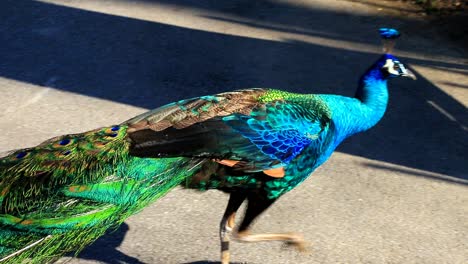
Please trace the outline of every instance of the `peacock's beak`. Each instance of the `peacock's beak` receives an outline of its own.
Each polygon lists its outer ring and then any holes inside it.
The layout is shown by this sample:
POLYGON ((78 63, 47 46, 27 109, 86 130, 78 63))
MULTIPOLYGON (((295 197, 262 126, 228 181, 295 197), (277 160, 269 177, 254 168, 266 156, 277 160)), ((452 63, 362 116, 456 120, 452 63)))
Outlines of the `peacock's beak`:
POLYGON ((415 74, 407 68, 403 68, 401 73, 400 76, 404 77, 408 77, 414 80, 417 80, 417 78, 415 74))
POLYGON ((417 78, 415 74, 409 70, 406 70, 408 71, 404 74, 401 75, 404 77, 408 77, 414 80, 417 80, 417 78))

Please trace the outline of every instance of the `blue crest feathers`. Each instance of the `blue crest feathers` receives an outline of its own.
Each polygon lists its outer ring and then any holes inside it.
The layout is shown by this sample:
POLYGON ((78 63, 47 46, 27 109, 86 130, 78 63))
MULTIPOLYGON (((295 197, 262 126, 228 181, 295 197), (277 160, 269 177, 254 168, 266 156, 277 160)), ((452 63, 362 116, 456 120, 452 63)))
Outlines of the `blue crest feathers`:
POLYGON ((389 28, 380 28, 379 31, 381 37, 383 42, 383 49, 385 53, 391 53, 395 44, 395 40, 401 35, 399 31, 395 29, 389 28))
POLYGON ((399 31, 395 29, 389 28, 380 28, 379 30, 380 36, 384 39, 395 39, 399 37, 401 35, 399 31))

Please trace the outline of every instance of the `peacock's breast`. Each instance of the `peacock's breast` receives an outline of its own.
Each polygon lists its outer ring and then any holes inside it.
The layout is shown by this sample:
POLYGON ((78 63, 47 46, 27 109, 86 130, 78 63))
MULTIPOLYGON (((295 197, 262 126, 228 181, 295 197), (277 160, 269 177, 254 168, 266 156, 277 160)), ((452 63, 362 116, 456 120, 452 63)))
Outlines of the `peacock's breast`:
POLYGON ((290 162, 285 168, 285 176, 265 183, 265 190, 267 191, 269 199, 274 199, 279 197, 297 186, 310 176, 313 171, 327 160, 336 148, 336 135, 335 126, 332 121, 328 127, 319 137, 319 138, 303 149, 303 151, 290 162))

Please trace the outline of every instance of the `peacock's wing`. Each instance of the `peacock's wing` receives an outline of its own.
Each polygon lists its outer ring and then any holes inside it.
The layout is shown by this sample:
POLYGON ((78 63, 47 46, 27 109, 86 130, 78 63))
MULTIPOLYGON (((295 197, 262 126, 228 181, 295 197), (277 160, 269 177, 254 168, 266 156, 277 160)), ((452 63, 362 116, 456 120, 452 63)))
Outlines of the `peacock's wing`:
POLYGON ((210 158, 214 159, 240 161, 234 166, 238 169, 251 172, 271 169, 286 165, 305 148, 318 138, 330 121, 330 114, 325 104, 313 95, 301 95, 266 89, 248 89, 180 101, 155 110, 132 119, 124 124, 129 126, 128 132, 131 140, 130 155, 145 157, 174 157, 178 156, 210 158))

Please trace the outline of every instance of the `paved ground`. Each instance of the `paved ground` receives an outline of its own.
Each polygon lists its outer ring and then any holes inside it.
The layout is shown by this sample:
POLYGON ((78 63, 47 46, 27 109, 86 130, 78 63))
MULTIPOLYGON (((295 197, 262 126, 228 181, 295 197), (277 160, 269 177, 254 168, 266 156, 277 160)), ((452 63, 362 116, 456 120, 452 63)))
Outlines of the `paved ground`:
MULTIPOLYGON (((305 183, 286 195, 260 218, 254 229, 260 231, 301 231, 311 243, 310 252, 303 255, 284 248, 278 243, 243 244, 235 243, 232 247, 233 261, 246 263, 468 263, 468 165, 467 154, 468 56, 461 46, 447 41, 425 22, 412 14, 412 8, 383 1, 313 1, 293 0, 235 1, 165 0, 51 1, 2 0, 0 7, 0 151, 33 145, 53 136, 118 123, 146 110, 174 100, 246 87, 275 87, 299 92, 353 94, 357 78, 377 57, 380 49, 376 29, 381 26, 394 26, 404 32, 397 54, 418 74, 418 81, 393 80, 390 87, 391 101, 385 119, 369 132, 356 136, 341 146, 338 152, 305 183)), ((216 263, 218 256, 217 227, 228 197, 213 190, 203 194, 177 189, 143 212, 129 219, 119 230, 102 238, 68 263, 216 263)))

